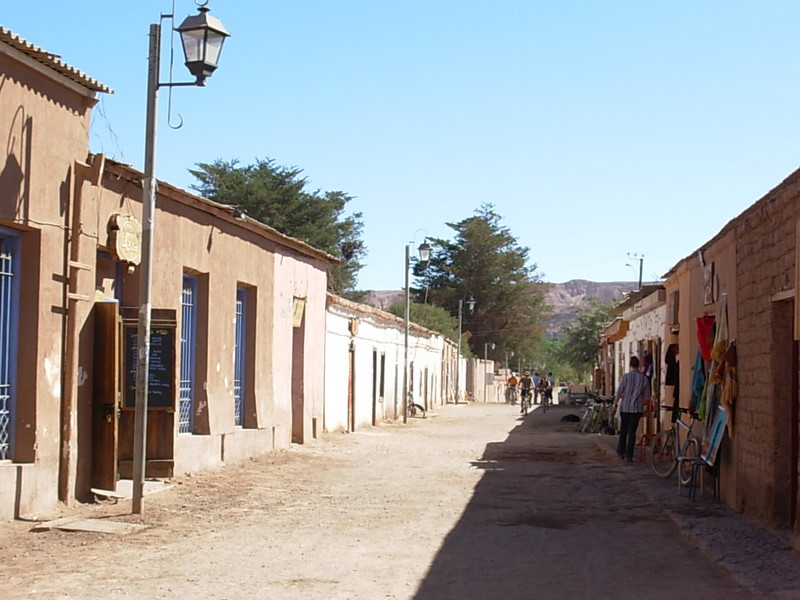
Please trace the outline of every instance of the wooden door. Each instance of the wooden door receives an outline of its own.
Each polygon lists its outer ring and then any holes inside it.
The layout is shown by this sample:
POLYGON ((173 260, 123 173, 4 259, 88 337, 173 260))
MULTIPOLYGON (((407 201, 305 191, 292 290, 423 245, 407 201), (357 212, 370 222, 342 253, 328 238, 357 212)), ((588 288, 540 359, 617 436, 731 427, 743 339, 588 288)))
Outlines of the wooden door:
POLYGON ((93 381, 92 440, 92 468, 91 483, 92 487, 112 491, 116 489, 118 474, 119 405, 120 395, 119 340, 121 324, 117 301, 97 302, 94 307, 95 319, 93 381))

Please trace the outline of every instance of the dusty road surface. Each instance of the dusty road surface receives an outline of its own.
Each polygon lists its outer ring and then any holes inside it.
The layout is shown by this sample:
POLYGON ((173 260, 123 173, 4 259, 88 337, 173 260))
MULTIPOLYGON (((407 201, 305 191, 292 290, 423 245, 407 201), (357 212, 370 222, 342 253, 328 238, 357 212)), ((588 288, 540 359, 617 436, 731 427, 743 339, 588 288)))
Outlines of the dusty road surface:
POLYGON ((736 600, 759 597, 741 586, 684 538, 660 507, 650 502, 628 470, 643 467, 612 461, 590 437, 560 418, 580 411, 562 406, 522 418, 511 405, 474 404, 443 407, 432 417, 345 434, 327 435, 314 443, 209 473, 173 480, 169 489, 146 497, 144 516, 130 516, 130 501, 86 505, 62 513, 147 525, 147 529, 125 535, 58 531, 30 532, 33 522, 0 523, 0 599, 206 598, 210 599, 347 600, 411 599, 423 600, 638 599, 694 598, 736 600))

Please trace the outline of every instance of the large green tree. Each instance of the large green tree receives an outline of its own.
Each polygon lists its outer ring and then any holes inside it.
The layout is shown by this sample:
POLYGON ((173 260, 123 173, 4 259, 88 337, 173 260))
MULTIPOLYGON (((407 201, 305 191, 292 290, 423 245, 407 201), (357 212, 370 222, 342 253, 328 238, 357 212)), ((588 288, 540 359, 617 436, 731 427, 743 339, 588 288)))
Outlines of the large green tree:
POLYGON ((529 249, 520 246, 509 229, 501 224, 501 217, 491 204, 484 204, 473 215, 458 222, 446 224, 455 232, 453 240, 435 239, 429 240, 433 247, 431 259, 427 266, 417 263, 414 268, 416 288, 426 291, 430 302, 446 308, 452 315, 458 315, 459 300, 462 301, 462 331, 467 332, 468 343, 473 353, 482 357, 485 351, 490 358, 503 363, 507 355, 534 357, 535 341, 542 334, 549 315, 544 302, 544 286, 536 274, 536 264, 529 264, 529 249), (466 300, 475 299, 474 312, 468 310, 466 300))
POLYGON ((591 370, 597 364, 599 339, 603 326, 613 318, 610 312, 617 301, 613 300, 604 302, 596 298, 589 298, 587 307, 578 310, 575 320, 566 326, 561 355, 564 361, 574 368, 583 381, 587 381, 591 370))
POLYGON ((328 287, 333 293, 346 294, 354 289, 358 271, 363 267, 361 260, 366 252, 361 236, 363 228, 361 212, 345 215, 345 207, 352 197, 341 191, 308 191, 301 169, 279 166, 271 159, 258 160, 252 165, 240 166, 237 160, 225 161, 219 159, 211 163, 199 163, 190 172, 199 182, 191 188, 210 200, 239 207, 251 217, 287 235, 301 240, 342 260, 344 264, 331 266, 329 270, 328 287))

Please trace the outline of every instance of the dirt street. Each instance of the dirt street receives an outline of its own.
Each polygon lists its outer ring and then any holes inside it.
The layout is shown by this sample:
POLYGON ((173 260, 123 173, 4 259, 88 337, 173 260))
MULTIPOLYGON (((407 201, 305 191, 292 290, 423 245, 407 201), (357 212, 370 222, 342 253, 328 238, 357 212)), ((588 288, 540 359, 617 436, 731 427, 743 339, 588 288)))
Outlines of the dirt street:
POLYGON ((33 522, 0 523, 0 598, 65 599, 169 598, 325 600, 415 599, 419 600, 652 599, 696 598, 735 600, 755 597, 686 540, 662 510, 647 499, 628 470, 643 467, 615 462, 573 424, 560 421, 565 414, 579 414, 580 408, 559 407, 520 418, 517 406, 472 404, 444 407, 434 416, 348 434, 327 435, 314 443, 209 473, 176 479, 167 490, 145 497, 145 515, 130 516, 130 501, 79 506, 63 513, 148 525, 145 530, 125 535, 58 531, 30 532, 33 522))

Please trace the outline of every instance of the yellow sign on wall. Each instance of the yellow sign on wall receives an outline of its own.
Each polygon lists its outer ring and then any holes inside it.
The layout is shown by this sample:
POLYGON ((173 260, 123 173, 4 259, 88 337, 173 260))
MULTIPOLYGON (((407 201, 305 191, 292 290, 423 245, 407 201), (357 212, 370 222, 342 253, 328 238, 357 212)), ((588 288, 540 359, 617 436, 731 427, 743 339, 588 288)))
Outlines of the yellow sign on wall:
POLYGON ((300 327, 302 323, 306 301, 306 299, 304 298, 295 297, 293 307, 293 327, 300 327))

